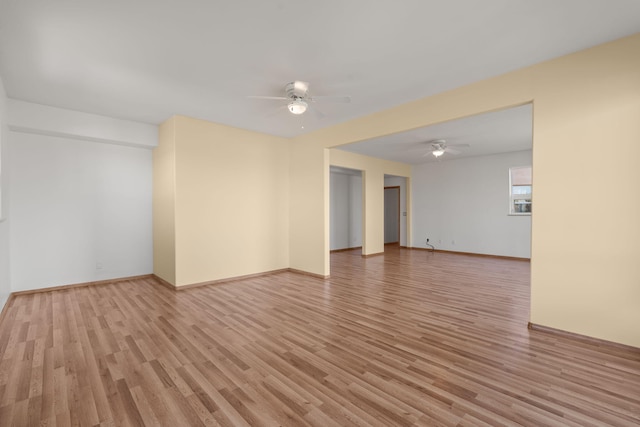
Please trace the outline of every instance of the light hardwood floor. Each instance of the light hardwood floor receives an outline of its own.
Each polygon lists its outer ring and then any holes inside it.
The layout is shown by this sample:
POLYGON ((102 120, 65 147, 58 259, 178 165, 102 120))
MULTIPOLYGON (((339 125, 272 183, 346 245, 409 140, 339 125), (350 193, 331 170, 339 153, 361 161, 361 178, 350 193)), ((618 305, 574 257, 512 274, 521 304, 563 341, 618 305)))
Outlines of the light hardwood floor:
POLYGON ((313 425, 456 426, 489 425, 569 426, 640 425, 640 350, 611 347, 527 329, 529 298, 529 262, 390 248, 384 256, 363 259, 357 250, 332 254, 332 276, 328 281, 289 272, 175 292, 146 279, 14 297, 0 328, 0 426, 55 425, 164 425, 171 426, 228 425, 313 425))

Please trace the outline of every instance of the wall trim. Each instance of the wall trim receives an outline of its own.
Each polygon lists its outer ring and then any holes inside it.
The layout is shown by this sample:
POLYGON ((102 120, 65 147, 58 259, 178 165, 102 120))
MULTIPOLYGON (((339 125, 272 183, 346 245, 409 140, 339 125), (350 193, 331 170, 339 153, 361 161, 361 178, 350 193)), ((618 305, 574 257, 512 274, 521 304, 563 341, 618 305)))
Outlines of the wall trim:
POLYGON ((8 297, 5 303, 0 312, 0 324, 1 326, 9 310, 8 306, 12 305, 13 300, 15 297, 13 293, 11 293, 8 297))
POLYGON ((522 261, 530 262, 531 258, 498 255, 477 253, 469 252, 453 251, 437 249, 426 248, 418 247, 407 247, 407 249, 416 250, 421 250, 425 251, 434 252, 454 254, 488 258, 501 259, 511 260, 522 261))
POLYGON ((262 272, 263 273, 246 274, 242 276, 227 277, 226 279, 209 280, 205 282, 193 283, 186 285, 176 286, 175 289, 177 291, 182 291, 193 288, 197 288, 201 286, 214 285, 219 285, 223 283, 234 282, 247 279, 253 279, 257 277, 268 276, 274 274, 283 273, 289 270, 285 268, 281 268, 281 269, 262 272))
POLYGON ((228 277, 224 279, 213 280, 209 280, 205 282, 191 283, 186 285, 176 286, 153 274, 153 278, 157 280, 159 284, 175 291, 184 291, 193 288, 197 288, 201 286, 214 285, 219 285, 223 283, 234 282, 241 281, 239 280, 253 279, 257 277, 269 276, 275 274, 290 272, 312 275, 315 277, 319 277, 324 278, 324 276, 316 276, 311 273, 307 273, 287 268, 281 268, 281 269, 262 272, 263 273, 246 274, 242 276, 228 277))
POLYGON ((171 290, 177 290, 177 289, 174 285, 162 278, 154 274, 152 274, 152 279, 153 279, 159 283, 161 285, 171 290))
POLYGON ((109 279, 98 281, 87 282, 49 287, 30 290, 18 291, 10 293, 4 305, 0 311, 0 324, 6 313, 8 308, 11 304, 12 300, 17 296, 56 291, 100 285, 111 284, 134 280, 150 279, 162 286, 174 291, 181 291, 197 287, 209 285, 214 285, 276 274, 287 272, 299 274, 321 279, 326 279, 330 276, 326 276, 294 269, 290 268, 284 268, 265 272, 246 275, 198 283, 176 286, 154 274, 149 274, 109 279))
POLYGON ((330 253, 334 253, 348 251, 359 249, 362 249, 362 246, 356 246, 358 247, 353 247, 338 249, 330 250, 330 253))
POLYGON ((610 348, 616 348, 627 351, 631 350, 634 351, 640 351, 640 347, 637 347, 629 345, 606 340, 563 330, 528 322, 527 327, 530 330, 572 339, 595 345, 610 348))
POLYGON ((287 271, 298 274, 312 277, 324 280, 329 278, 331 276, 327 275, 323 275, 304 271, 291 268, 290 267, 287 271))
POLYGON ((131 276, 97 281, 87 282, 65 285, 35 289, 32 290, 18 291, 10 293, 0 313, 0 325, 1 325, 12 303, 16 296, 41 293, 64 290, 83 287, 117 283, 127 281, 153 278, 153 274, 147 274, 145 275, 131 276))
POLYGON ((383 256, 384 254, 384 252, 378 252, 380 253, 365 254, 367 255, 363 254, 362 255, 363 258, 367 258, 379 256, 383 256))
POLYGON ((133 280, 148 279, 152 277, 152 274, 145 274, 147 275, 142 275, 125 277, 96 281, 64 285, 21 291, 12 292, 9 297, 14 296, 26 295, 45 292, 64 290, 73 288, 116 283, 133 280))

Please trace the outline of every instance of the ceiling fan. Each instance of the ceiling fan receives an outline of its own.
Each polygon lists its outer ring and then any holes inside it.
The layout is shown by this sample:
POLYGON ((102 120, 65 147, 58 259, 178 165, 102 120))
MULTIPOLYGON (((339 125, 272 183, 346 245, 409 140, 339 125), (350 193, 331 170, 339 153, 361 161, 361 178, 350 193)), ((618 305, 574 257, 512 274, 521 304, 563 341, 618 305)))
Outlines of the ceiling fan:
MULTIPOLYGON (((306 112, 310 106, 310 103, 323 102, 346 103, 352 102, 350 96, 311 96, 309 93, 309 83, 297 80, 286 84, 284 88, 285 96, 249 96, 249 98, 258 99, 276 100, 281 101, 286 101, 287 108, 291 114, 300 115, 306 112)), ((321 113, 315 109, 316 113, 321 115, 321 113)))
POLYGON ((438 158, 446 153, 456 155, 461 153, 461 149, 469 147, 469 144, 462 144, 448 145, 444 139, 439 139, 427 142, 431 145, 431 150, 423 155, 425 156, 431 153, 434 157, 438 158))

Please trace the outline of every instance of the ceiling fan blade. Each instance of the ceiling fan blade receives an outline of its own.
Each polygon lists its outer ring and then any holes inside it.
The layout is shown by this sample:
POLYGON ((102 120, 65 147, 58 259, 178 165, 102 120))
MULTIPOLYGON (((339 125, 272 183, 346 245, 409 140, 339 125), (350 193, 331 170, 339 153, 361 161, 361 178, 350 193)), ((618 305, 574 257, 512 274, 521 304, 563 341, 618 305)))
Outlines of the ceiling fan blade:
POLYGON ((277 115, 282 113, 285 111, 287 111, 287 106, 285 105, 283 105, 268 111, 264 115, 263 113, 263 117, 268 118, 270 118, 277 115))
POLYGON ((467 144, 454 144, 450 145, 446 145, 444 148, 445 152, 447 152, 451 154, 456 155, 461 153, 463 148, 467 148, 471 145, 467 144))
POLYGON ((247 96, 248 98, 255 99, 278 100, 288 100, 289 98, 278 96, 247 96))
POLYGON ((350 103, 351 101, 351 97, 349 96, 312 96, 308 98, 312 102, 323 102, 344 103, 350 103))
POLYGON ((316 107, 314 106, 309 108, 313 113, 316 118, 316 119, 320 120, 325 118, 326 116, 326 114, 325 114, 316 107))

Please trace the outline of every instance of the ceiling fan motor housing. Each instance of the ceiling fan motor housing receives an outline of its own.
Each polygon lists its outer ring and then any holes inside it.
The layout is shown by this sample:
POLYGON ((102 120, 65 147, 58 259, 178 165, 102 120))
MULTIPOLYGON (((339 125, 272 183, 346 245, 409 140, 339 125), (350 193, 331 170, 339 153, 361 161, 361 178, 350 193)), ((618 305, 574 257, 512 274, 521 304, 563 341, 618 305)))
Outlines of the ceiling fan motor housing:
POLYGON ((289 82, 285 87, 285 91, 288 98, 294 99, 298 99, 305 98, 307 94, 308 90, 308 86, 301 84, 296 84, 296 82, 289 82))

